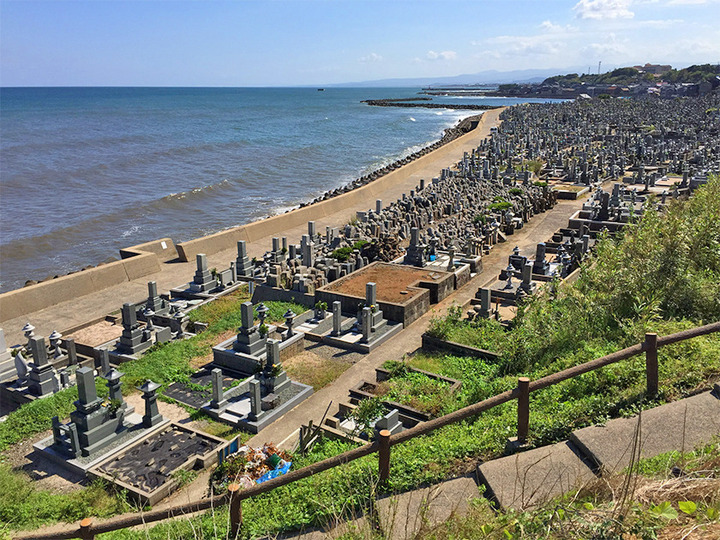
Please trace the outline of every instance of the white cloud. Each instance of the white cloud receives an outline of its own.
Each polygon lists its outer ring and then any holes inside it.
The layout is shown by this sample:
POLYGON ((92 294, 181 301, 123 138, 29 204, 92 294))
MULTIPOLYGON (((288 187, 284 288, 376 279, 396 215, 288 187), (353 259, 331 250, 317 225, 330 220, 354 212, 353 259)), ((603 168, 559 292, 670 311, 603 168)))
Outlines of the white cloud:
POLYGON ((581 0, 572 8, 576 13, 576 17, 580 19, 592 19, 596 20, 609 19, 633 18, 634 14, 629 8, 631 4, 631 0, 581 0))
POLYGON ((498 46, 494 49, 503 56, 546 55, 558 55, 567 45, 562 41, 556 40, 557 36, 550 35, 518 36, 504 35, 491 38, 485 41, 488 44, 498 46))
POLYGON ((700 5, 713 3, 718 0, 671 0, 667 2, 667 5, 700 5))
POLYGON ((359 57, 359 62, 364 63, 382 62, 383 58, 382 56, 374 52, 373 52, 368 55, 360 58, 359 57))
POLYGON ((558 24, 555 24, 548 20, 544 20, 539 26, 539 28, 548 33, 571 33, 577 31, 577 28, 570 25, 563 26, 558 24))
POLYGON ((448 51, 436 52, 431 50, 427 52, 426 57, 429 60, 453 60, 457 58, 457 53, 454 51, 448 51))
POLYGON ((661 28, 668 28, 685 22, 681 19, 669 19, 667 20, 652 20, 636 21, 634 24, 638 27, 661 28))

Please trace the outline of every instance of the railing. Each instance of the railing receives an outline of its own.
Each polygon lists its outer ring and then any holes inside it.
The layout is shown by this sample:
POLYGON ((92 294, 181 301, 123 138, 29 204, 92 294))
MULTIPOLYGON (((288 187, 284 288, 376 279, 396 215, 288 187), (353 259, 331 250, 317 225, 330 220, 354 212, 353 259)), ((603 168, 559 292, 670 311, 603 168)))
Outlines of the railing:
POLYGON ((529 398, 530 393, 643 353, 646 357, 646 382, 648 395, 655 396, 658 391, 658 371, 657 348, 671 344, 720 331, 720 322, 709 324, 662 337, 652 333, 647 333, 643 342, 591 361, 533 381, 525 377, 518 378, 518 387, 393 435, 387 430, 381 431, 376 441, 310 465, 243 490, 236 484, 230 484, 227 494, 219 495, 197 502, 174 506, 166 509, 118 516, 96 524, 89 518, 83 519, 78 525, 50 533, 35 532, 18 534, 15 538, 26 540, 34 539, 41 540, 78 538, 93 540, 95 535, 181 516, 213 508, 229 505, 231 537, 235 536, 242 524, 241 501, 249 498, 355 460, 378 451, 380 484, 387 484, 390 472, 390 450, 392 446, 400 444, 418 436, 425 435, 445 426, 467 419, 514 399, 518 400, 517 438, 521 443, 527 439, 530 413, 529 398))

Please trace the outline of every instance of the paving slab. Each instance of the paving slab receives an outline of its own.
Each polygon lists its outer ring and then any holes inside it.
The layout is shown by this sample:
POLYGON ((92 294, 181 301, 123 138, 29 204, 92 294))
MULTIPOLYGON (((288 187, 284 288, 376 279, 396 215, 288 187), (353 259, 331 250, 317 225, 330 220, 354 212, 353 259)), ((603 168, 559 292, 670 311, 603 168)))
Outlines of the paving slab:
POLYGON ((579 488, 596 478, 590 466, 576 447, 566 441, 560 443, 531 450, 483 463, 478 466, 478 478, 487 487, 486 496, 493 500, 503 509, 512 508, 518 510, 524 510, 544 503, 571 490, 579 488))
POLYGON ((569 439, 604 473, 618 473, 630 465, 635 447, 636 434, 639 424, 639 457, 647 458, 671 451, 690 451, 699 446, 709 444, 715 436, 720 435, 720 400, 708 391, 704 393, 644 411, 639 415, 631 418, 610 420, 605 426, 591 426, 574 432, 569 439))
POLYGON ((377 508, 380 528, 386 538, 402 540, 414 539, 424 531, 428 531, 432 527, 447 520, 452 515, 464 515, 470 507, 470 501, 480 496, 477 484, 474 478, 466 476, 449 480, 424 488, 396 495, 384 497, 378 501, 377 508))

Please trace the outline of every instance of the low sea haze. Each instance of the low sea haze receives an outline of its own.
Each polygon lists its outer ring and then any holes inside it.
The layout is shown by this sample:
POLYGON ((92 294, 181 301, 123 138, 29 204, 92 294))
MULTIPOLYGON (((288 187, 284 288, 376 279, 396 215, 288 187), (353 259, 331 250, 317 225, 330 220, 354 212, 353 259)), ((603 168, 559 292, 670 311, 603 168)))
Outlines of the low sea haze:
MULTIPOLYGON (((283 89, 176 88, 2 88, 0 96, 0 292, 22 287, 26 280, 64 274, 118 256, 118 249, 163 237, 184 241, 285 211, 404 156, 439 138, 444 130, 475 111, 367 106, 361 100, 415 97, 419 89, 370 88, 283 89)), ((514 104, 520 100, 501 98, 476 99, 483 104, 514 104)), ((451 97, 433 97, 436 103, 458 103, 451 97)))

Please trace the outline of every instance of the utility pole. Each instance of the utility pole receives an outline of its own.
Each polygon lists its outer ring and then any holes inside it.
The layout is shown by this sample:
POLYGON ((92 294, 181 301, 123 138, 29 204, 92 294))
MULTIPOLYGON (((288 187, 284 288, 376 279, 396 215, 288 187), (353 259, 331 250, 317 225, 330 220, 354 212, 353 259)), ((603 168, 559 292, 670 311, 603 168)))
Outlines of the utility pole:
POLYGON ((599 61, 598 64, 598 75, 600 75, 601 65, 601 61, 599 61))

